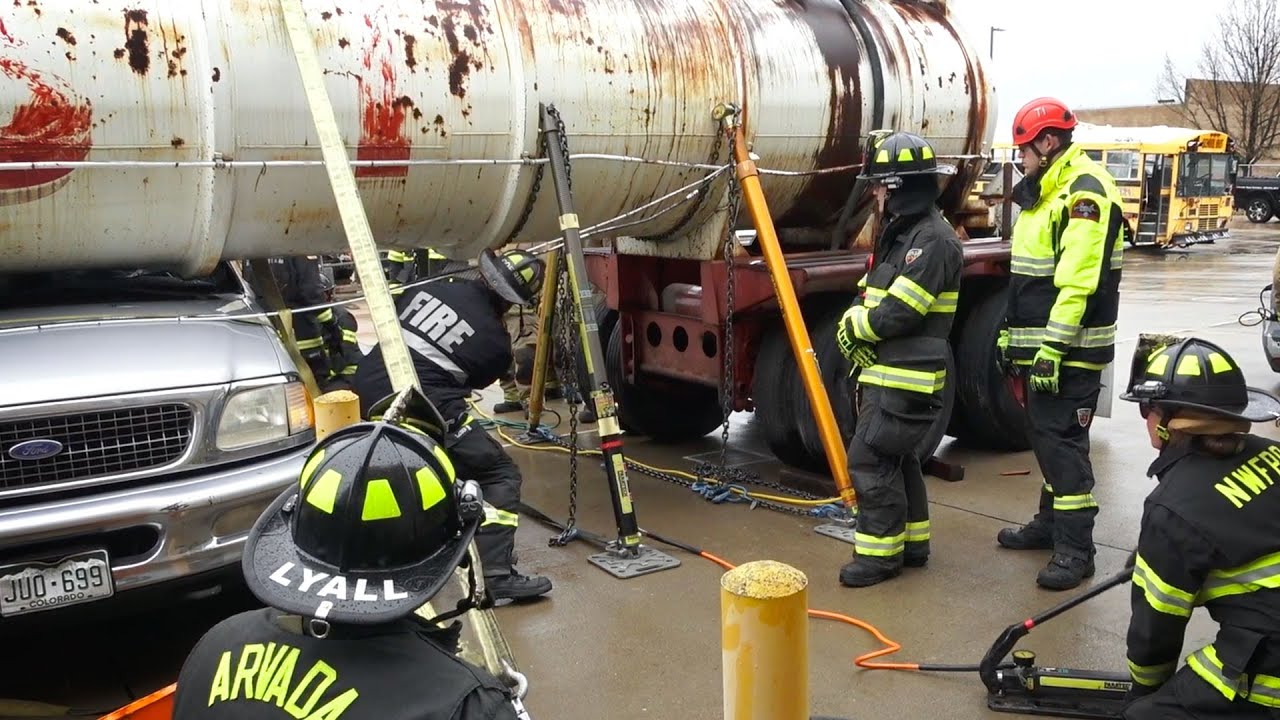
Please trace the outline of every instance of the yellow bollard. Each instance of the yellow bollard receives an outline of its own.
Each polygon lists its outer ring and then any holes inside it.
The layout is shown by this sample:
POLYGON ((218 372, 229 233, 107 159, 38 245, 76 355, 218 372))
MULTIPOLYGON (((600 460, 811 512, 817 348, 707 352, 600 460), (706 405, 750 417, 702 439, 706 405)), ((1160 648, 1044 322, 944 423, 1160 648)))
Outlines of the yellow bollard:
POLYGON ((356 393, 345 390, 338 390, 319 396, 314 402, 316 439, 320 441, 330 434, 350 425, 360 422, 360 409, 359 398, 356 393))
POLYGON ((723 574, 721 582, 722 657, 724 706, 724 720, 809 720, 807 578, 799 569, 774 561, 754 561, 723 574))

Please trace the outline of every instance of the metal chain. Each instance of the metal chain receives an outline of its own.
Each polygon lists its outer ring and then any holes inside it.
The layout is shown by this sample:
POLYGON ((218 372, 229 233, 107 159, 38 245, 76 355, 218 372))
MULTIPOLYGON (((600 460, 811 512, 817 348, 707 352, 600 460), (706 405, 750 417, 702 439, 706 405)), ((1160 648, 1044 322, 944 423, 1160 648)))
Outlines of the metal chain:
POLYGON ((569 439, 567 446, 569 453, 569 514, 564 531, 548 543, 554 546, 562 546, 573 540, 576 535, 576 521, 578 486, 578 468, 579 450, 577 394, 579 390, 576 374, 577 342, 574 343, 576 323, 576 306, 573 300, 566 264, 569 258, 562 253, 558 270, 559 285, 556 296, 555 330, 556 344, 554 348, 557 376, 568 408, 569 422, 569 439))
MULTIPOLYGON (((531 216, 540 193, 541 186, 545 171, 550 162, 544 162, 537 165, 534 182, 528 199, 516 225, 505 242, 510 244, 523 229, 531 216)), ((556 122, 556 128, 566 165, 566 175, 569 187, 572 188, 571 166, 564 123, 557 108, 552 104, 547 110, 556 122)), ((540 150, 545 140, 546 129, 539 129, 539 144, 540 150)), ((546 152, 541 156, 546 159, 546 152)))
MULTIPOLYGON (((735 343, 734 330, 736 299, 735 291, 736 279, 735 257, 737 244, 735 234, 741 206, 741 189, 737 179, 732 178, 728 190, 728 209, 723 242, 723 253, 726 270, 726 310, 722 351, 723 362, 722 375, 722 408, 721 448, 719 460, 720 471, 727 470, 727 455, 729 444, 730 417, 734 409, 734 401, 736 394, 735 371, 735 343)), ((732 163, 736 146, 736 135, 729 135, 729 155, 732 163)))

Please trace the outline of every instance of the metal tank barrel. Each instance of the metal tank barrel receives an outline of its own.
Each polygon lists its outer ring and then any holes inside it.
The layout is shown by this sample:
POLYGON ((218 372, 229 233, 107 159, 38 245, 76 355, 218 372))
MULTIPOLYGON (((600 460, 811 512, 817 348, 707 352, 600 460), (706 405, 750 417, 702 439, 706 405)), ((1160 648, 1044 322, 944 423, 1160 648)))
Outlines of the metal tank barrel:
MULTIPOLYGON (((510 161, 538 157, 538 103, 554 103, 563 115, 572 152, 694 163, 725 163, 728 156, 710 112, 719 101, 743 105, 748 139, 763 168, 800 173, 858 163, 862 137, 879 126, 925 134, 943 155, 979 154, 990 137, 995 97, 979 57, 939 2, 871 0, 395 0, 376 3, 306 0, 307 14, 351 159, 383 161, 378 167, 356 167, 357 180, 375 236, 382 247, 434 247, 451 257, 470 257, 510 241, 542 241, 559 234, 549 175, 536 190, 536 165, 439 163, 456 159, 510 161)), ((224 259, 339 251, 345 241, 279 7, 269 0, 32 0, 0 9, 0 163, 38 163, 23 169, 0 170, 0 270, 145 265, 196 273, 224 259)), ((572 165, 575 198, 584 226, 607 220, 698 180, 706 169, 582 157, 572 165)), ((838 215, 852 185, 852 171, 817 175, 767 174, 762 181, 780 228, 824 227, 838 215)), ((708 258, 713 244, 696 241, 722 201, 727 172, 693 203, 626 228, 635 252, 708 258)))

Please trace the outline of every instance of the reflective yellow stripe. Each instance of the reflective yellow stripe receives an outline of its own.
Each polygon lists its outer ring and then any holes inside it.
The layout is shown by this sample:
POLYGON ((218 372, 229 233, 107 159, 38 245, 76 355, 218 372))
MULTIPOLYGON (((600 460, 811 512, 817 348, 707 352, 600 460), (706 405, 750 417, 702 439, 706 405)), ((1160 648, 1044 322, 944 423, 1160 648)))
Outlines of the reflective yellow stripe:
POLYGON ((388 479, 374 479, 367 482, 361 517, 361 521, 371 521, 397 518, 401 516, 401 511, 388 479))
POLYGON ((946 369, 932 372, 906 369, 877 364, 863 369, 858 378, 858 383, 930 394, 942 390, 945 385, 946 369))
POLYGON ((340 374, 344 376, 351 376, 355 375, 358 371, 358 365, 349 365, 342 368, 340 374))
POLYGON ((358 345, 358 335, 356 331, 348 330, 344 329, 342 332, 342 337, 343 341, 358 345))
POLYGON ((304 350, 317 349, 323 347, 323 339, 319 338, 314 338, 312 339, 300 340, 296 342, 296 345, 299 350, 304 350))
POLYGON ((484 506, 485 518, 481 526, 499 525, 513 527, 518 527, 518 515, 495 508, 487 503, 484 506))
POLYGON ((434 249, 428 248, 427 251, 429 260, 430 259, 447 260, 446 256, 443 255, 435 251, 434 249))
POLYGON ((867 286, 867 277, 869 277, 865 274, 858 280, 857 287, 864 290, 867 286))
POLYGON ((929 309, 929 313, 955 313, 957 310, 959 296, 959 292, 955 291, 947 291, 939 294, 936 301, 929 309))
POLYGON ((1212 686, 1228 700, 1234 701, 1238 696, 1258 705, 1280 709, 1280 677, 1262 674, 1251 676, 1242 673, 1239 677, 1231 678, 1227 676, 1222 663, 1218 657, 1214 646, 1210 644, 1187 657, 1187 664, 1198 675, 1212 686))
POLYGON ((905 542, 920 542, 927 541, 931 538, 930 527, 930 522, 927 520, 923 521, 906 523, 905 538, 905 542))
POLYGON ((421 497, 421 510, 427 510, 433 507, 446 498, 446 490, 439 477, 432 468, 424 466, 415 472, 415 476, 421 497))
POLYGON ((1091 492, 1086 494, 1055 496, 1052 508, 1056 511, 1075 511, 1099 507, 1091 492))
POLYGON ((1053 490, 1052 486, 1047 481, 1043 483, 1043 491, 1052 494, 1053 490))
POLYGON ((879 342, 881 339, 872 329, 869 318, 869 309, 864 306, 858 306, 850 310, 855 335, 858 339, 869 342, 879 342))
POLYGON ((389 261, 402 263, 411 261, 414 258, 408 253, 397 250, 392 250, 388 252, 388 259, 389 261))
POLYGON ((864 299, 864 306, 870 309, 878 306, 888 295, 888 290, 877 288, 867 288, 864 299))
POLYGON ((1090 349, 1105 348, 1114 345, 1116 334, 1116 324, 1106 326, 1081 328, 1067 339, 1063 338, 1067 326, 1059 325, 1059 330, 1051 330, 1047 328, 1017 327, 1010 329, 1010 347, 1035 348, 1047 341, 1062 342, 1072 348, 1090 349))
POLYGON ((1234 595, 1244 594, 1260 590, 1280 588, 1280 551, 1263 557, 1248 564, 1234 568, 1211 571, 1196 598, 1196 604, 1201 605, 1218 598, 1234 595))
POLYGON ((855 532, 855 546, 858 555, 882 557, 892 557, 903 553, 906 534, 902 533, 895 536, 877 536, 855 532))
POLYGON ((306 492, 306 502, 316 508, 328 514, 332 514, 342 476, 337 470, 329 469, 318 478, 315 482, 306 492))
POLYGON ((1080 330, 1079 325, 1069 325, 1051 320, 1046 324, 1044 336, 1047 340, 1070 345, 1075 339, 1080 330))
POLYGON ((927 313, 935 298, 932 294, 906 276, 898 276, 888 290, 889 294, 923 315, 927 313))
POLYGON ((317 315, 317 321, 324 323, 328 323, 334 321, 334 314, 332 308, 327 308, 317 315))
POLYGON ((1051 277, 1055 274, 1056 264, 1053 257, 1041 258, 1014 254, 1011 258, 1010 270, 1014 274, 1037 277, 1051 277))
POLYGON ((1176 669, 1177 661, 1150 666, 1138 665, 1129 659, 1128 663, 1132 679, 1137 683, 1151 687, 1161 685, 1173 675, 1176 669))
POLYGON ((1132 580, 1133 584, 1143 590, 1146 601, 1156 611, 1179 617, 1191 617, 1194 598, 1191 594, 1165 582, 1148 564, 1146 560, 1139 554, 1136 559, 1132 580))

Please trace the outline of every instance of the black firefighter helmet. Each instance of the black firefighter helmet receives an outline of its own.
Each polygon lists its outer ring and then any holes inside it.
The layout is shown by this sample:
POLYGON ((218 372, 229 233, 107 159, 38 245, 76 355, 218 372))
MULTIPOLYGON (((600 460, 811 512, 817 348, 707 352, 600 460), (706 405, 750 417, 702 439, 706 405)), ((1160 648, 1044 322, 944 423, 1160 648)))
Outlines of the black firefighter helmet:
POLYGON ((249 534, 241 565, 249 587, 257 598, 269 606, 316 621, 363 625, 384 623, 408 616, 439 592, 457 568, 469 560, 468 548, 484 514, 479 487, 473 482, 457 482, 453 466, 442 447, 425 435, 400 426, 380 422, 355 424, 333 433, 316 446, 301 471, 299 483, 282 493, 257 521, 249 534))
POLYGON ((935 152, 931 145, 920 136, 908 132, 879 130, 869 134, 864 154, 864 166, 857 179, 882 183, 892 186, 900 185, 902 177, 916 175, 953 175, 956 171, 954 166, 938 164, 935 152))
POLYGON ((1227 352, 1215 344, 1196 338, 1167 338, 1154 346, 1140 342, 1134 356, 1128 388, 1121 396, 1122 400, 1147 404, 1176 413, 1180 409, 1189 410, 1227 420, 1254 422, 1280 420, 1280 400, 1264 391, 1248 387, 1240 367, 1227 352))
POLYGON ((545 270, 545 262, 522 250, 509 251, 498 257, 492 250, 485 249, 479 259, 480 274, 491 289, 506 301, 522 306, 532 306, 538 297, 545 270))

